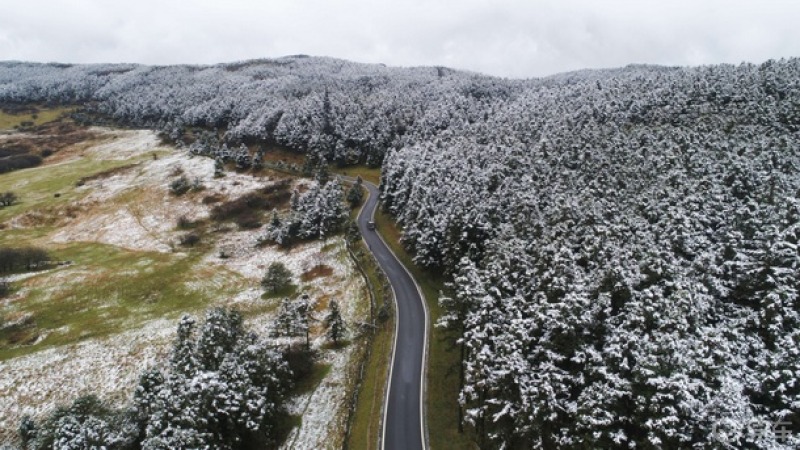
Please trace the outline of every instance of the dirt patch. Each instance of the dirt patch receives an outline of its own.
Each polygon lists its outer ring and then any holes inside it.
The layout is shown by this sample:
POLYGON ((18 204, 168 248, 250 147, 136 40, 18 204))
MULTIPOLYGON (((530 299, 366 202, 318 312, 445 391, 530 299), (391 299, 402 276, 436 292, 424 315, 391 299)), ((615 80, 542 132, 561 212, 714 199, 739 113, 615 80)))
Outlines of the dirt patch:
POLYGON ((274 209, 285 209, 291 197, 291 180, 283 179, 262 188, 245 194, 235 199, 214 206, 211 211, 211 218, 216 221, 232 221, 236 223, 242 228, 256 228, 261 226, 262 213, 274 209))
POLYGON ((33 316, 28 314, 17 317, 6 317, 2 324, 0 324, 0 346, 13 345, 21 344, 26 345, 34 342, 38 337, 35 327, 35 322, 33 316))
POLYGON ((64 159, 67 155, 58 155, 64 150, 79 143, 95 139, 97 134, 66 119, 38 126, 24 133, 17 133, 9 136, 2 142, 2 148, 19 155, 20 154, 36 155, 45 158, 45 164, 52 164, 64 159))
POLYGON ((225 197, 219 194, 212 194, 204 197, 203 196, 202 203, 205 205, 214 204, 222 202, 225 198, 225 197))
POLYGON ((320 264, 305 272, 300 276, 301 281, 308 282, 318 278, 331 276, 333 273, 333 268, 324 264, 320 264))

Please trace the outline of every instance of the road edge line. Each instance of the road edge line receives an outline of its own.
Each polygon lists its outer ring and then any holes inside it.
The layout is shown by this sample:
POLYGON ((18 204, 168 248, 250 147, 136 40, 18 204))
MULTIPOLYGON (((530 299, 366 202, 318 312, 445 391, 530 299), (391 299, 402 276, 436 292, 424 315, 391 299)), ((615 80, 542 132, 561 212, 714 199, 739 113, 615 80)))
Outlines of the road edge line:
MULTIPOLYGON (((376 233, 379 238, 389 251, 393 257, 405 271, 414 284, 423 308, 425 319, 422 362, 420 393, 420 422, 423 450, 427 450, 429 440, 426 416, 426 403, 428 360, 429 356, 428 341, 430 321, 429 313, 426 298, 416 279, 387 243, 379 231, 376 233)), ((394 346, 393 348, 392 362, 390 372, 389 389, 387 389, 386 406, 388 406, 388 397, 391 386, 391 376, 394 365, 394 346)), ((395 326, 396 330, 395 335, 395 345, 397 340, 399 324, 399 314, 396 307, 395 313, 396 319, 395 326)), ((374 223, 374 216, 380 199, 370 216, 374 223)), ((370 184, 378 190, 377 186, 369 182, 365 182, 370 184)), ((385 436, 385 414, 384 416, 384 438, 385 436)), ((392 286, 393 295, 394 293, 394 287, 392 286)))

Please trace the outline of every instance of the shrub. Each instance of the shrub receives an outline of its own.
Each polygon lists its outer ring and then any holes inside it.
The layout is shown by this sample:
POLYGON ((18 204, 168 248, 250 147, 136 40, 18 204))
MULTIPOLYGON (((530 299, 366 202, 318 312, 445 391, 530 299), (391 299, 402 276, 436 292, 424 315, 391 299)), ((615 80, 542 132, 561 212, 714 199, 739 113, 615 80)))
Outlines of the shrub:
POLYGON ((184 215, 181 215, 177 220, 177 221, 176 225, 178 229, 185 230, 189 229, 194 228, 197 224, 184 215))
POLYGON ((0 196, 0 206, 4 207, 13 205, 18 199, 17 195, 15 193, 11 192, 6 192, 1 195, 0 196))
POLYGON ((201 239, 199 235, 195 233, 189 233, 181 236, 179 239, 180 245, 187 247, 192 247, 199 243, 201 239))
POLYGON ((195 178, 192 183, 191 186, 191 190, 194 192, 198 192, 204 190, 205 190, 205 185, 203 185, 201 180, 199 179, 201 178, 195 178))
POLYGON ((170 183, 170 193, 176 196, 180 196, 188 192, 191 187, 191 185, 187 177, 181 176, 170 183))
MULTIPOLYGON (((11 285, 8 281, 2 280, 0 280, 0 298, 6 297, 6 296, 10 294, 11 290, 11 285)), ((2 325, 1 322, 0 325, 2 325)))
POLYGON ((8 157, 0 158, 0 173, 4 173, 37 166, 43 162, 42 157, 30 154, 23 154, 19 155, 13 155, 8 157))
POLYGON ((206 205, 215 204, 221 202, 225 198, 218 194, 212 194, 210 195, 204 196, 202 200, 202 203, 206 205))
POLYGON ((258 228, 262 226, 261 218, 260 215, 254 212, 249 212, 245 214, 240 216, 235 219, 235 223, 242 229, 254 229, 258 228))

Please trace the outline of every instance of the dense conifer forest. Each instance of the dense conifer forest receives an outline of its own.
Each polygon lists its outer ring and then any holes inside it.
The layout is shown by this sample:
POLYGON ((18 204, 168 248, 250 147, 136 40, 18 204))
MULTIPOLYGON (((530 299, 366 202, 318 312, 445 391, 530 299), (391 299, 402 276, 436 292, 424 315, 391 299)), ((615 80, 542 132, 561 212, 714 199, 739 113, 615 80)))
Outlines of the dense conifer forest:
MULTIPOLYGON (((246 145, 278 145, 307 154, 311 161, 382 166, 382 202, 403 228, 403 242, 419 265, 448 273, 452 289, 440 298, 448 312, 439 325, 459 329, 464 353, 461 401, 465 424, 473 428, 483 448, 793 448, 800 443, 800 149, 800 59, 689 68, 634 66, 614 70, 584 71, 531 80, 508 80, 439 68, 396 68, 300 56, 211 66, 68 65, 0 62, 0 102, 82 105, 76 117, 102 117, 130 126, 156 128, 189 150, 246 166, 261 161, 246 145)), ((279 243, 285 228, 278 222, 271 227, 271 239, 279 243)))

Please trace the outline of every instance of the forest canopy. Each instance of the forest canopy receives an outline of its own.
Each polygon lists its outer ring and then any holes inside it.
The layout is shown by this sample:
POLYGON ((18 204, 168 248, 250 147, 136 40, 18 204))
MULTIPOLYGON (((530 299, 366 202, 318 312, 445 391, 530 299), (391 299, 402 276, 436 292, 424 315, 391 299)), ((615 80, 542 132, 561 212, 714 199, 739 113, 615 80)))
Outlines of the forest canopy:
POLYGON ((465 422, 473 428, 484 448, 793 448, 800 443, 800 251, 800 59, 750 64, 679 68, 635 66, 612 70, 578 72, 531 80, 506 80, 439 68, 390 68, 322 58, 285 58, 213 66, 61 65, 0 62, 0 101, 74 103, 128 125, 158 128, 180 142, 190 127, 217 128, 227 149, 249 142, 275 143, 332 163, 382 165, 382 202, 404 229, 403 242, 419 264, 449 273, 453 290, 441 299, 448 312, 442 325, 458 328, 464 348, 462 402, 465 422), (795 431, 790 437, 778 433, 777 423, 795 431))

